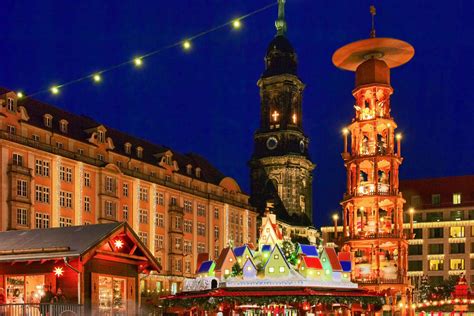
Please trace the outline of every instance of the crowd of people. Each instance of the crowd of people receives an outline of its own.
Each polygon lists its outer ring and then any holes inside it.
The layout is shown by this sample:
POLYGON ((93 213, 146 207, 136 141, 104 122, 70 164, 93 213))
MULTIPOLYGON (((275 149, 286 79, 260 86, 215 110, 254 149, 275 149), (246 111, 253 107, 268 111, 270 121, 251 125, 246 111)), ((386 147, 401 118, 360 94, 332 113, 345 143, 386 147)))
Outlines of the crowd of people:
POLYGON ((38 295, 35 291, 31 291, 26 297, 26 302, 23 295, 19 289, 15 289, 7 295, 4 289, 0 287, 0 316, 2 316, 2 310, 1 305, 12 304, 38 304, 38 306, 31 306, 31 308, 39 308, 41 315, 47 315, 48 307, 49 304, 64 304, 68 302, 61 288, 57 288, 56 294, 53 293, 50 285, 44 285, 44 293, 42 296, 38 295))

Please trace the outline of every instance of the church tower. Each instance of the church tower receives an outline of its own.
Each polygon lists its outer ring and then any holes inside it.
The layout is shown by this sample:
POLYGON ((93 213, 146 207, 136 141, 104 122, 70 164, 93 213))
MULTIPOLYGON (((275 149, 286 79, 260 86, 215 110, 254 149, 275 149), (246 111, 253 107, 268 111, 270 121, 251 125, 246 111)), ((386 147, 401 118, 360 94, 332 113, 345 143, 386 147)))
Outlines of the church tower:
POLYGON ((265 58, 265 69, 257 84, 260 89, 261 104, 260 109, 260 126, 254 134, 254 151, 249 163, 251 171, 251 204, 260 210, 265 210, 267 202, 272 202, 274 211, 278 219, 293 225, 301 226, 310 225, 312 220, 312 171, 315 166, 310 160, 308 153, 309 138, 303 133, 302 118, 302 94, 305 86, 297 76, 297 57, 294 49, 286 36, 287 27, 284 15, 285 0, 278 0, 278 18, 275 23, 277 34, 268 46, 265 58))

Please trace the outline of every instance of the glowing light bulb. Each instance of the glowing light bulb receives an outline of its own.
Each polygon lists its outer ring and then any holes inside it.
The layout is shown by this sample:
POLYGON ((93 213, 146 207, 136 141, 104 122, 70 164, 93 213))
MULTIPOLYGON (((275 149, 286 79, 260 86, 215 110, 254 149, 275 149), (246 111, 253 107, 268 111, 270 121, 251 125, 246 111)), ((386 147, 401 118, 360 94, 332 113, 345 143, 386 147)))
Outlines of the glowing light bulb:
POLYGON ((402 138, 402 134, 400 133, 399 133, 396 135, 396 139, 399 140, 403 139, 402 138))
POLYGON ((141 58, 138 57, 134 59, 134 63, 136 67, 138 67, 142 66, 143 62, 141 58))
POLYGON ((237 19, 233 21, 232 24, 232 25, 234 29, 238 29, 241 27, 241 23, 240 20, 237 19))
POLYGON ((185 50, 189 50, 191 47, 191 42, 189 40, 185 40, 182 44, 182 46, 185 50))
POLYGON ((17 97, 19 98, 23 98, 24 96, 24 94, 20 91, 21 92, 17 92, 17 97))
POLYGON ((339 218, 338 214, 333 214, 332 218, 333 218, 334 221, 337 221, 339 218))
POLYGON ((62 267, 55 267, 53 271, 55 273, 56 277, 59 277, 63 275, 64 271, 62 267))
POLYGON ((115 240, 114 244, 117 249, 121 249, 122 248, 124 243, 123 242, 122 240, 118 239, 116 240, 115 240))
POLYGON ((96 82, 100 82, 102 79, 100 74, 98 73, 93 75, 93 80, 96 82))
POLYGON ((343 128, 342 133, 345 135, 347 135, 349 132, 348 128, 343 128))
POLYGON ((52 94, 56 94, 55 95, 59 93, 59 87, 57 86, 52 86, 50 90, 52 94))

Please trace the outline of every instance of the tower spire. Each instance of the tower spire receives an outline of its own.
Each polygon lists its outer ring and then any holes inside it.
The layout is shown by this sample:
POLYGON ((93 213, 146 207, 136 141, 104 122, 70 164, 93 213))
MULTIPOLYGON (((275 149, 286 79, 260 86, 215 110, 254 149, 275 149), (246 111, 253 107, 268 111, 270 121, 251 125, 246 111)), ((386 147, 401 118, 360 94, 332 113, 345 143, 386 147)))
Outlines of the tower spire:
POLYGON ((370 8, 370 12, 371 16, 372 24, 370 35, 370 38, 374 38, 376 37, 375 22, 376 9, 374 5, 371 5, 370 8))
POLYGON ((287 28, 287 25, 285 19, 285 6, 286 0, 278 0, 278 18, 275 22, 275 26, 277 30, 277 36, 284 36, 286 32, 287 28))

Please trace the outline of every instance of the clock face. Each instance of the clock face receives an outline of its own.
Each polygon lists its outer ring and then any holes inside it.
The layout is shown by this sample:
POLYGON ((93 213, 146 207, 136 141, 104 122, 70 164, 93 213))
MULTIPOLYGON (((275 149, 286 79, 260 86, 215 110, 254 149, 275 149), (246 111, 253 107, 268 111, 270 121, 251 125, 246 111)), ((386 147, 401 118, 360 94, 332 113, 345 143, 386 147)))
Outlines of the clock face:
POLYGON ((276 148, 278 144, 278 140, 274 137, 269 137, 266 142, 266 145, 269 150, 272 150, 276 148))
POLYGON ((304 141, 301 140, 299 144, 300 152, 303 153, 304 153, 305 149, 305 145, 304 141))

